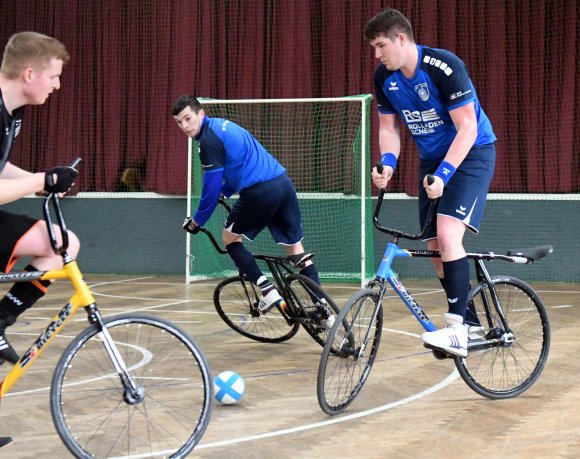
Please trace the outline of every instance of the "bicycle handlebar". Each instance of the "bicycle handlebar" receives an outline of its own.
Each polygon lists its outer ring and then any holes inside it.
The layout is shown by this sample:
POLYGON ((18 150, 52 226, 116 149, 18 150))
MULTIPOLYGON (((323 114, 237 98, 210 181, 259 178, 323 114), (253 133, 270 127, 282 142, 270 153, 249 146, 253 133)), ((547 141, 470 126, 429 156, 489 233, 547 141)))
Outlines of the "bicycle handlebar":
MULTIPOLYGON (((200 227, 199 230, 207 236, 214 247, 218 253, 222 254, 226 254, 228 250, 226 250, 220 246, 213 235, 210 230, 206 229, 207 228, 200 227)), ((231 207, 222 199, 220 198, 218 202, 218 204, 222 206, 226 209, 228 213, 231 211, 231 207)))
MULTIPOLYGON (((386 190, 383 187, 379 195, 377 204, 374 211, 373 220, 374 226, 380 231, 392 235, 397 239, 402 238, 409 240, 417 240, 422 239, 432 221, 435 211, 435 209, 438 199, 431 200, 430 205, 425 223, 420 233, 414 235, 398 230, 385 227, 379 223, 378 218, 386 190)), ((380 161, 376 164, 377 172, 382 173, 384 166, 380 161)), ((430 173, 427 177, 428 185, 434 183, 434 176, 430 173)))
MULTIPOLYGON (((552 253, 554 249, 552 245, 548 244, 529 248, 508 251, 506 255, 492 253, 467 253, 472 258, 476 258, 495 259, 517 263, 530 264, 552 253)), ((416 235, 410 235, 401 231, 384 227, 378 222, 378 218, 384 197, 385 189, 381 189, 373 217, 373 221, 376 228, 381 231, 392 235, 396 238, 404 238, 410 240, 417 240, 422 238, 432 220, 436 204, 438 199, 431 200, 430 206, 425 224, 420 234, 416 235)), ((382 173, 384 166, 380 161, 376 164, 377 172, 382 173)), ((434 175, 427 175, 428 184, 434 183, 434 175)))
MULTIPOLYGON (((60 255, 64 255, 67 251, 69 242, 67 229, 66 225, 60 204, 60 198, 58 193, 50 193, 46 196, 43 208, 44 219, 47 225, 47 229, 50 242, 54 252, 60 255), (53 226, 53 222, 51 217, 50 206, 51 202, 56 217, 62 240, 62 244, 59 246, 53 226)), ((83 158, 77 157, 71 162, 70 167, 75 168, 79 165, 83 158)))
POLYGON ((222 254, 226 254, 227 250, 223 249, 218 243, 211 232, 207 229, 202 227, 200 227, 200 231, 206 235, 218 253, 222 254))

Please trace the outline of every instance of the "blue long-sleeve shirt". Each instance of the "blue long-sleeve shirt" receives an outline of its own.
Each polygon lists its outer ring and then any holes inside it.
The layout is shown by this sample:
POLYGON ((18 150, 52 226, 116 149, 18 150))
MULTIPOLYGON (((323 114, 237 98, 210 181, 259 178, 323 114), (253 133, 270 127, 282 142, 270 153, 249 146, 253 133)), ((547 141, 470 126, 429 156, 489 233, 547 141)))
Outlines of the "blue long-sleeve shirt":
POLYGON ((201 227, 209 220, 217 204, 221 192, 227 196, 256 184, 270 180, 286 173, 285 168, 245 129, 230 120, 218 118, 211 118, 206 116, 203 120, 201 130, 195 139, 198 143, 201 164, 204 173, 202 194, 199 206, 194 216, 195 220, 201 227))

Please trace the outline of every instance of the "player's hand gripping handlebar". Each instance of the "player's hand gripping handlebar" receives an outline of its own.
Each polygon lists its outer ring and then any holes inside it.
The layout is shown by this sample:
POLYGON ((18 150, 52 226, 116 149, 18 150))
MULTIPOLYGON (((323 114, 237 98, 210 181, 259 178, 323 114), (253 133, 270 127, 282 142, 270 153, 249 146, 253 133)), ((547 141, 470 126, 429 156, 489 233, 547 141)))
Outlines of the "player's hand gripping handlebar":
MULTIPOLYGON (((212 233, 207 229, 203 227, 199 227, 199 231, 203 233, 207 236, 214 247, 218 253, 222 254, 226 254, 228 250, 223 249, 216 240, 212 233)), ((231 211, 231 207, 222 199, 220 198, 219 202, 218 200, 218 205, 220 205, 224 207, 228 213, 231 211)))
MULTIPOLYGON (((426 220, 424 226, 419 234, 412 235, 402 231, 385 227, 379 223, 378 219, 384 198, 385 191, 384 187, 380 192, 378 199, 377 205, 375 208, 373 219, 373 223, 378 230, 385 233, 393 235, 396 239, 401 238, 412 240, 417 240, 422 239, 433 218, 437 202, 437 199, 431 200, 431 202, 426 220)), ((379 161, 376 166, 378 173, 382 173, 384 167, 382 163, 379 161)), ((430 174, 427 176, 428 184, 432 184, 434 181, 434 176, 430 174)))
MULTIPOLYGON (((50 242, 54 252, 57 254, 62 255, 67 251, 69 242, 66 224, 63 215, 60 204, 60 198, 58 192, 51 192, 46 196, 43 208, 44 219, 47 225, 47 229, 50 242), (56 217, 62 240, 62 244, 59 246, 53 226, 50 210, 50 204, 52 203, 56 217)), ((76 157, 70 165, 69 168, 76 170, 76 168, 82 160, 80 157, 76 157)))

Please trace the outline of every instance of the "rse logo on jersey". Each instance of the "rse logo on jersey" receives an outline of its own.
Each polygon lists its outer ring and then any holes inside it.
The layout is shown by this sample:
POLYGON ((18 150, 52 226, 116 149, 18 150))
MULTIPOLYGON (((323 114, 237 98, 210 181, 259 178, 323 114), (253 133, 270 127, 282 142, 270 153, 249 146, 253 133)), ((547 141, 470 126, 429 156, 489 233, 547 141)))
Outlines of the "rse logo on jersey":
POLYGON ((390 91, 394 91, 399 90, 399 86, 398 88, 397 83, 396 81, 394 82, 390 82, 389 92, 390 91))
POLYGON ((231 122, 229 120, 225 120, 221 127, 222 131, 226 131, 226 129, 227 125, 231 122))
POLYGON ((413 136, 429 134, 435 132, 435 128, 444 124, 444 121, 439 116, 433 107, 433 109, 422 111, 401 110, 409 130, 413 136))
POLYGON ((441 69, 447 76, 451 75, 454 71, 448 65, 448 64, 444 62, 439 59, 432 57, 428 55, 425 55, 424 59, 423 57, 423 62, 441 69))

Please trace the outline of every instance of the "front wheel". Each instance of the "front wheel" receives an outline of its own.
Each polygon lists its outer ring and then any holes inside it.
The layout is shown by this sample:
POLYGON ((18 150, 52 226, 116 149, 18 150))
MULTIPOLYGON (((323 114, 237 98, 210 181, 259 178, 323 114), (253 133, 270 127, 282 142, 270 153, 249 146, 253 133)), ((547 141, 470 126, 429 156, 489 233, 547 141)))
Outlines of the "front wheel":
POLYGON ((467 358, 454 357, 458 372, 470 388, 479 394, 492 399, 502 399, 514 397, 522 393, 532 386, 542 372, 548 356, 550 344, 550 326, 546 309, 538 294, 524 281, 508 276, 498 276, 491 279, 507 324, 507 330, 502 323, 492 300, 492 291, 487 283, 480 283, 471 290, 470 296, 475 312, 467 312, 466 323, 474 332, 470 333, 467 358))
POLYGON ((356 292, 348 301, 342 309, 327 339, 320 361, 317 384, 317 395, 320 407, 326 413, 332 415, 338 414, 348 407, 354 400, 362 388, 367 379, 378 352, 381 337, 383 322, 383 314, 382 305, 378 304, 379 298, 378 292, 368 289, 363 289, 356 292))
POLYGON ((213 297, 214 305, 218 314, 227 325, 238 333, 248 338, 261 342, 277 343, 286 341, 296 335, 300 327, 299 323, 291 322, 278 306, 264 314, 259 312, 257 308, 260 298, 259 289, 244 276, 235 276, 226 279, 219 283, 215 289, 213 297))
POLYGON ((213 392, 213 382, 208 364, 193 339, 178 327, 163 319, 134 314, 105 318, 104 324, 137 389, 131 393, 122 381, 105 347, 104 337, 97 325, 90 326, 74 338, 61 357, 54 372, 51 388, 51 413, 58 434, 71 453, 77 458, 136 457, 160 457, 182 458, 191 452, 202 436, 209 422, 213 392))

